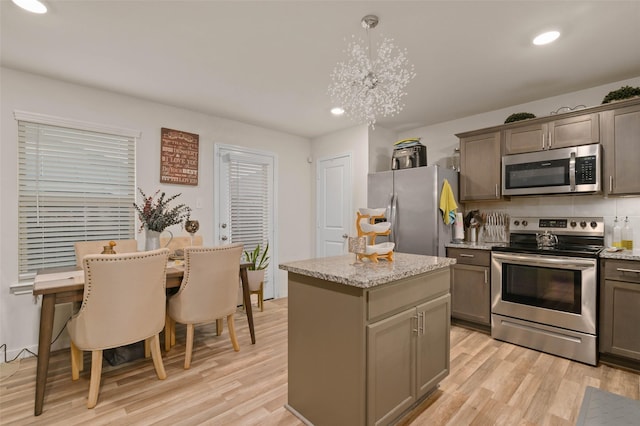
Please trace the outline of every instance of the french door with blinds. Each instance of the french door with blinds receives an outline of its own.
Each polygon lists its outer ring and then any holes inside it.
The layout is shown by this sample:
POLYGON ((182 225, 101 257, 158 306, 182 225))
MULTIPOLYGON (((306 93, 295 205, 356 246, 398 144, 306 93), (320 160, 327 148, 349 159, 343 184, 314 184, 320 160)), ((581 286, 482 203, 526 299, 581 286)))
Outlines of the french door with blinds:
POLYGON ((259 244, 262 250, 269 244, 269 265, 265 272, 264 299, 277 297, 273 271, 277 262, 277 242, 275 238, 275 171, 277 164, 275 154, 267 152, 246 149, 242 147, 216 144, 214 164, 215 176, 214 189, 214 199, 216 214, 214 219, 215 229, 214 239, 220 244, 229 243, 243 243, 245 251, 251 251, 259 244))

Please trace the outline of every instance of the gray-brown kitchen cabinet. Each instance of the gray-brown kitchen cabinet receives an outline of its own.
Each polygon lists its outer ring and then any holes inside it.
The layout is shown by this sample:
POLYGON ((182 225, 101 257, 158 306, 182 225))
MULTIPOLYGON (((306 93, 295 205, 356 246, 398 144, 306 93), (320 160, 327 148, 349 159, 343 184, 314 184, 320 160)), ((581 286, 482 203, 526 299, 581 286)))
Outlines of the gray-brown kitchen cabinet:
POLYGON ((604 159, 603 189, 606 194, 613 195, 625 195, 640 194, 640 101, 636 104, 603 112, 603 135, 604 159))
POLYGON ((390 423, 422 397, 434 389, 439 382, 449 374, 449 337, 445 335, 450 323, 450 296, 447 294, 367 326, 368 351, 367 372, 367 424, 381 425, 390 423))
POLYGON ((504 155, 555 149, 600 142, 600 122, 598 113, 586 114, 548 121, 542 121, 538 120, 534 123, 526 124, 527 120, 517 124, 510 124, 504 131, 504 155))
POLYGON ((487 133, 476 133, 472 132, 457 135, 460 139, 460 201, 496 200, 501 198, 501 131, 494 131, 487 133))
POLYGON ((640 261, 634 261, 611 259, 603 259, 601 265, 603 276, 600 283, 600 352, 640 361, 640 261))
POLYGON ((490 326, 490 299, 491 295, 490 276, 490 250, 455 248, 447 248, 447 257, 456 258, 456 264, 451 266, 451 316, 455 318, 485 326, 490 326))

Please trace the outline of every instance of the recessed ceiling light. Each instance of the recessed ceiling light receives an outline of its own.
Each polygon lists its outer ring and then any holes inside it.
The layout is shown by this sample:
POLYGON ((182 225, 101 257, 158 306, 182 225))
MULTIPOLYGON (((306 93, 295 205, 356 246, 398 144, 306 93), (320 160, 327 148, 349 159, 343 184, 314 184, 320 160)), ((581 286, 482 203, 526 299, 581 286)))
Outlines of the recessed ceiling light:
POLYGON ((47 8, 44 3, 38 0, 12 0, 14 4, 30 12, 39 14, 43 14, 47 12, 47 8))
POLYGON ((557 31, 550 31, 543 33, 535 37, 533 41, 533 44, 538 45, 543 45, 548 44, 556 40, 560 35, 561 34, 557 31))
POLYGON ((343 108, 339 107, 335 107, 331 109, 331 113, 334 115, 339 116, 344 114, 345 112, 345 110, 343 108))

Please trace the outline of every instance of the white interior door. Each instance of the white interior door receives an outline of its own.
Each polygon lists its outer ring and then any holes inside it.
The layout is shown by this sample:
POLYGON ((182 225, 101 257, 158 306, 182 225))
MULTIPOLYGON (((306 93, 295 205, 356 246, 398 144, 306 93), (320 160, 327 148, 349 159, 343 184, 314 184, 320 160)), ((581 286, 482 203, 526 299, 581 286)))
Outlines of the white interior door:
POLYGON ((351 227, 351 222, 355 222, 355 216, 352 211, 352 186, 351 153, 339 156, 319 160, 317 164, 316 187, 317 224, 316 245, 316 256, 321 257, 334 256, 347 253, 347 237, 350 233, 351 227))
POLYGON ((217 207, 214 220, 215 225, 214 240, 219 244, 242 242, 246 251, 251 251, 259 244, 263 249, 269 244, 269 265, 265 272, 264 299, 277 297, 274 269, 278 267, 275 216, 276 194, 275 169, 277 165, 275 154, 251 150, 241 147, 216 144, 214 166, 215 173, 214 194, 214 203, 217 207))

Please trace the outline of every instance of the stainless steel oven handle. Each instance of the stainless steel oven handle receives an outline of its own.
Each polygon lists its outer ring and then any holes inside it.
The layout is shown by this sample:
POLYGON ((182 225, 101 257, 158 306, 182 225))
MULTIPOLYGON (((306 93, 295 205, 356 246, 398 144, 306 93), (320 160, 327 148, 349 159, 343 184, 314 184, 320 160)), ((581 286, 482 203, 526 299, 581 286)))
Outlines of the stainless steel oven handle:
POLYGON ((594 260, 583 260, 574 258, 538 256, 534 255, 528 255, 498 254, 494 253, 493 256, 496 259, 512 263, 517 263, 523 265, 547 266, 562 267, 558 269, 583 269, 596 266, 594 260))
POLYGON ((572 192, 576 190, 576 170, 575 166, 576 160, 576 154, 575 152, 571 152, 570 156, 569 167, 569 175, 570 191, 573 191, 572 192))

